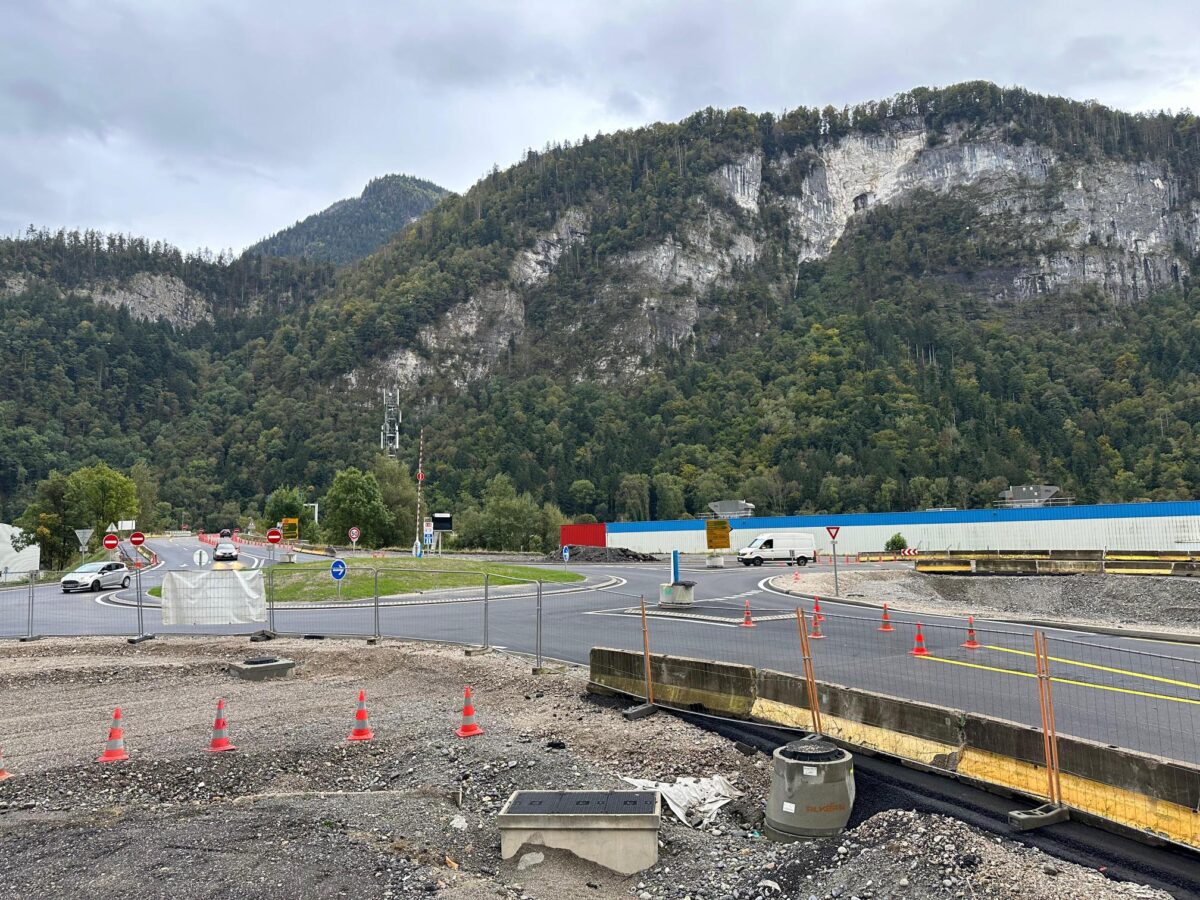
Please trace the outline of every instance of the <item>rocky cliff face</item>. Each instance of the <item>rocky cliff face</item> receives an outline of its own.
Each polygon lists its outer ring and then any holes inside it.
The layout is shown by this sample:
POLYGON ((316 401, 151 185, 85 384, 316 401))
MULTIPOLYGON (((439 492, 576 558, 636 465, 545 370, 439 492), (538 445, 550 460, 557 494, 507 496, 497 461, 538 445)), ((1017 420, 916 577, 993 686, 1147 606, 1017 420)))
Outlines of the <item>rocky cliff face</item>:
POLYGON ((656 351, 686 349, 704 317, 715 312, 712 289, 729 284, 758 259, 779 221, 787 221, 785 244, 792 266, 829 256, 853 219, 880 205, 903 203, 919 191, 961 195, 977 207, 982 220, 1003 215, 1045 250, 1019 266, 985 273, 969 288, 997 301, 1030 301, 1048 293, 1094 284, 1120 302, 1136 303, 1157 288, 1177 284, 1190 276, 1189 259, 1200 255, 1200 201, 1183 198, 1179 178, 1162 163, 1063 160, 1052 149, 1030 142, 1008 143, 997 129, 966 131, 956 128, 933 136, 918 122, 894 122, 880 133, 850 135, 821 147, 769 159, 761 152, 748 152, 709 172, 709 183, 728 205, 697 199, 699 213, 662 241, 605 260, 608 276, 576 319, 559 325, 526 322, 526 305, 538 290, 546 289, 565 252, 590 238, 587 205, 573 209, 516 255, 504 284, 489 285, 421 334, 418 346, 399 349, 382 367, 389 378, 408 386, 436 369, 460 385, 489 372, 532 329, 551 329, 561 340, 576 341, 600 372, 640 373, 656 351))
MULTIPOLYGON (((84 296, 95 302, 118 308, 127 309, 133 319, 144 321, 164 320, 178 327, 186 327, 212 321, 212 313, 203 296, 190 288, 180 279, 174 276, 142 272, 125 279, 98 279, 70 289, 70 293, 84 296)), ((9 274, 0 286, 0 293, 16 294, 26 289, 29 280, 24 276, 9 274)))

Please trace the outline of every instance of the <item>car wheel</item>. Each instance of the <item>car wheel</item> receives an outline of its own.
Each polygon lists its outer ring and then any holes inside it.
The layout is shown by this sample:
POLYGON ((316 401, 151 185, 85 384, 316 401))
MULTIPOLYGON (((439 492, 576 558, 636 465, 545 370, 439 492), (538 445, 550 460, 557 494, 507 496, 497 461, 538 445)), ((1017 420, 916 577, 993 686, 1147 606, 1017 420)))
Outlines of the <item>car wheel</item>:
POLYGON ((797 566, 807 566, 809 561, 807 557, 799 557, 797 560, 797 566))
POLYGON ((753 564, 756 566, 763 566, 763 559, 760 557, 758 557, 753 560, 753 564))
POLYGON ((62 588, 62 593, 67 594, 71 593, 70 592, 68 589, 64 588, 62 588))
POLYGON ((93 592, 97 592, 101 590, 101 582, 98 580, 92 582, 90 589, 93 592))
POLYGON ((126 575, 123 579, 121 584, 122 588, 128 588, 130 584, 130 577, 126 575))

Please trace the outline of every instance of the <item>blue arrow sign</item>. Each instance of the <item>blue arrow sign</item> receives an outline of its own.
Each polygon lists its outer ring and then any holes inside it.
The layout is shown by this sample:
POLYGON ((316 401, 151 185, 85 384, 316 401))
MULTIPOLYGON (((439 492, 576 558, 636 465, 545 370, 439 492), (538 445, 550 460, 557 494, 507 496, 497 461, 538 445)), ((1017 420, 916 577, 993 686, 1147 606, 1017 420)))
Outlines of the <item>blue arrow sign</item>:
POLYGON ((570 554, 570 550, 569 546, 562 546, 562 557, 564 562, 569 562, 570 554))
POLYGON ((347 572, 347 567, 345 561, 341 559, 336 559, 331 562, 330 571, 331 577, 336 581, 342 580, 345 576, 347 572))

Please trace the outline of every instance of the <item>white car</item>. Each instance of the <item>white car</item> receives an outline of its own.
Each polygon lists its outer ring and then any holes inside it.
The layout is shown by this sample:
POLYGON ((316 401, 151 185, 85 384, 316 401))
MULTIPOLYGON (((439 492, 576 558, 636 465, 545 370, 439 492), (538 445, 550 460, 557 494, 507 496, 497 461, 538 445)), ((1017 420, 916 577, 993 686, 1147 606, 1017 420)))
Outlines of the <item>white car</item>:
POLYGON ((98 591, 105 588, 128 587, 131 580, 130 571, 124 563, 116 562, 99 562, 85 564, 59 580, 61 589, 65 594, 74 591, 98 591))
POLYGON ((222 541, 216 544, 213 555, 213 561, 237 561, 239 554, 237 546, 231 542, 227 541, 222 541))

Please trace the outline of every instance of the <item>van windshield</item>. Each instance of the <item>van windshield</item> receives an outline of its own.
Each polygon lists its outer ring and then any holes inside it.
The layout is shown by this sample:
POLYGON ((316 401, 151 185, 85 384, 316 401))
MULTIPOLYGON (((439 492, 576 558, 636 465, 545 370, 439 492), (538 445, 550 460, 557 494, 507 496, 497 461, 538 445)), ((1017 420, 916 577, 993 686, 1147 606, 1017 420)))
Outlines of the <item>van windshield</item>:
POLYGON ((761 546, 764 540, 764 536, 760 536, 753 539, 748 546, 748 549, 755 549, 761 546))

